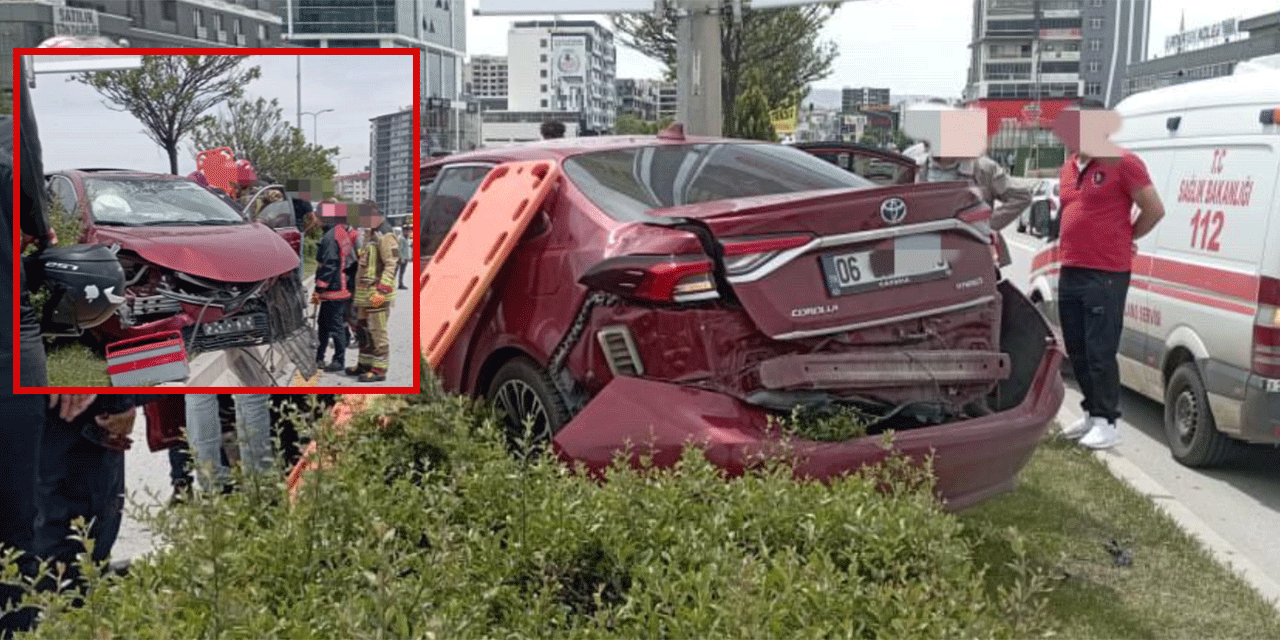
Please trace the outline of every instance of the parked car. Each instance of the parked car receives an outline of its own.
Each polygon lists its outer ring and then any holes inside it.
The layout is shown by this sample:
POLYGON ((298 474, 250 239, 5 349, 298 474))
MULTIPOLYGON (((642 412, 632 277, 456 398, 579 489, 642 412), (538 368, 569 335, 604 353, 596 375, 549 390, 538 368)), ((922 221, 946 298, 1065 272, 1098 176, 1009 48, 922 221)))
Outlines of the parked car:
POLYGON ((102 340, 111 341, 168 330, 182 330, 189 349, 206 350, 260 344, 273 340, 272 322, 297 316, 295 309, 275 306, 289 303, 289 297, 277 295, 282 289, 290 289, 296 302, 300 286, 294 273, 300 257, 282 236, 263 225, 246 220, 237 209, 202 186, 178 176, 109 169, 79 169, 48 174, 49 189, 63 214, 80 219, 82 243, 119 245, 118 257, 126 275, 125 304, 118 309, 115 316, 93 330, 102 340))
MULTIPOLYGON (((1262 65, 1241 65, 1256 70, 1144 92, 1126 98, 1115 107, 1125 121, 1112 140, 1144 160, 1167 214, 1151 233, 1137 241, 1119 354, 1121 381, 1127 387, 1164 405, 1164 432, 1173 457, 1185 466, 1206 467, 1223 463, 1241 442, 1280 446, 1280 191, 1280 70, 1262 65)), ((1041 214, 1038 234, 1047 239, 1030 261, 1030 295, 1056 319, 1059 260, 1055 220, 1041 214)))
POLYGON ((1020 215, 1017 224, 1017 231, 1036 235, 1031 224, 1031 216, 1036 202, 1045 202, 1051 216, 1056 217, 1060 209, 1060 185, 1058 179, 1039 179, 1032 190, 1032 202, 1020 215))
MULTIPOLYGON (((972 191, 952 183, 877 185, 794 147, 667 134, 653 138, 599 137, 550 141, 460 154, 423 164, 421 184, 429 184, 419 224, 447 231, 494 165, 507 161, 544 160, 560 165, 564 176, 438 367, 444 389, 491 399, 506 412, 511 430, 532 419, 535 436, 552 439, 560 454, 599 469, 627 444, 655 437, 656 461, 670 463, 690 438, 710 443, 709 456, 728 470, 740 473, 755 450, 777 440, 766 422, 799 407, 855 406, 872 416, 868 434, 894 429, 898 449, 916 457, 935 452, 940 495, 955 509, 1011 488, 1061 403, 1060 351, 1045 320, 1017 290, 998 280, 984 223, 991 211, 972 191)), ((886 455, 876 435, 838 443, 800 442, 806 458, 796 472, 818 479, 840 474, 886 455)), ((419 231, 421 256, 432 256, 445 233, 419 231)))

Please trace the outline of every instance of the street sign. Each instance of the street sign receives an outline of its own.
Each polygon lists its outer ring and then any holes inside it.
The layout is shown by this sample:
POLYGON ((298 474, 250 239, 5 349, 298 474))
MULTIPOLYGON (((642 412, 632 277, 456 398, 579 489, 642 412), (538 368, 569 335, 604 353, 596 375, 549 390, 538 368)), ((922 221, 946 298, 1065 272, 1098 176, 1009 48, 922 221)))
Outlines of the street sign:
POLYGON ((528 0, 478 0, 478 7, 473 11, 475 15, 484 16, 515 15, 587 14, 617 13, 632 12, 652 12, 656 6, 654 0, 543 0, 539 2, 528 0))

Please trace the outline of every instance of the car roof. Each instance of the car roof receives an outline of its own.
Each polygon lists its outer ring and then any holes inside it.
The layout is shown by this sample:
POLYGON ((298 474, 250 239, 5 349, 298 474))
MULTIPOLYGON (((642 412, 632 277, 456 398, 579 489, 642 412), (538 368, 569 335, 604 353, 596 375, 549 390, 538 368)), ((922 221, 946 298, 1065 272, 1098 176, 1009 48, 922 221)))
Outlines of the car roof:
POLYGON ((469 151, 431 159, 420 164, 420 169, 449 164, 468 162, 499 162, 549 160, 559 161, 572 156, 584 153, 641 147, 717 143, 750 144, 764 144, 757 141, 710 137, 686 136, 682 138, 661 138, 656 135, 618 135, 614 136, 592 136, 546 140, 469 151))

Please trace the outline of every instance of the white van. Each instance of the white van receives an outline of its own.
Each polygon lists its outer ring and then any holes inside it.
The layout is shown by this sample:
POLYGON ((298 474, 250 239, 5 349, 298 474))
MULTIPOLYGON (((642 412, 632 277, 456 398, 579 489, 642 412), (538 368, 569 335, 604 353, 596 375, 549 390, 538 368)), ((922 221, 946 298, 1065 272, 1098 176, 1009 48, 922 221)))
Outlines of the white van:
MULTIPOLYGON (((1280 187, 1280 67, 1242 64, 1234 75, 1148 91, 1127 98, 1116 107, 1124 122, 1111 140, 1137 154, 1146 163, 1167 213, 1152 233, 1138 241, 1120 351, 1122 384, 1165 405, 1165 432, 1174 458, 1189 466, 1212 466, 1224 460, 1235 441, 1280 444, 1280 187)), ((1042 210, 1034 214, 1033 230, 1046 238, 1031 260, 1028 294, 1055 323, 1057 274, 1056 217, 1042 210)))

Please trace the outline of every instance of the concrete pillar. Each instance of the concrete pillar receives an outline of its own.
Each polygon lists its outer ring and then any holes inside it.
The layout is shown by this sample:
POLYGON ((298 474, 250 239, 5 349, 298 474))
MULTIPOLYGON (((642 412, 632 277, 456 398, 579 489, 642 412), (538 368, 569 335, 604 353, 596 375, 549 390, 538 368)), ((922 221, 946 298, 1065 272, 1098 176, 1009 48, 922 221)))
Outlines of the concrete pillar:
POLYGON ((685 0, 681 3, 677 34, 677 74, 678 96, 677 121, 683 123, 686 134, 700 136, 721 136, 723 132, 723 116, 721 82, 722 68, 720 0, 685 0))

